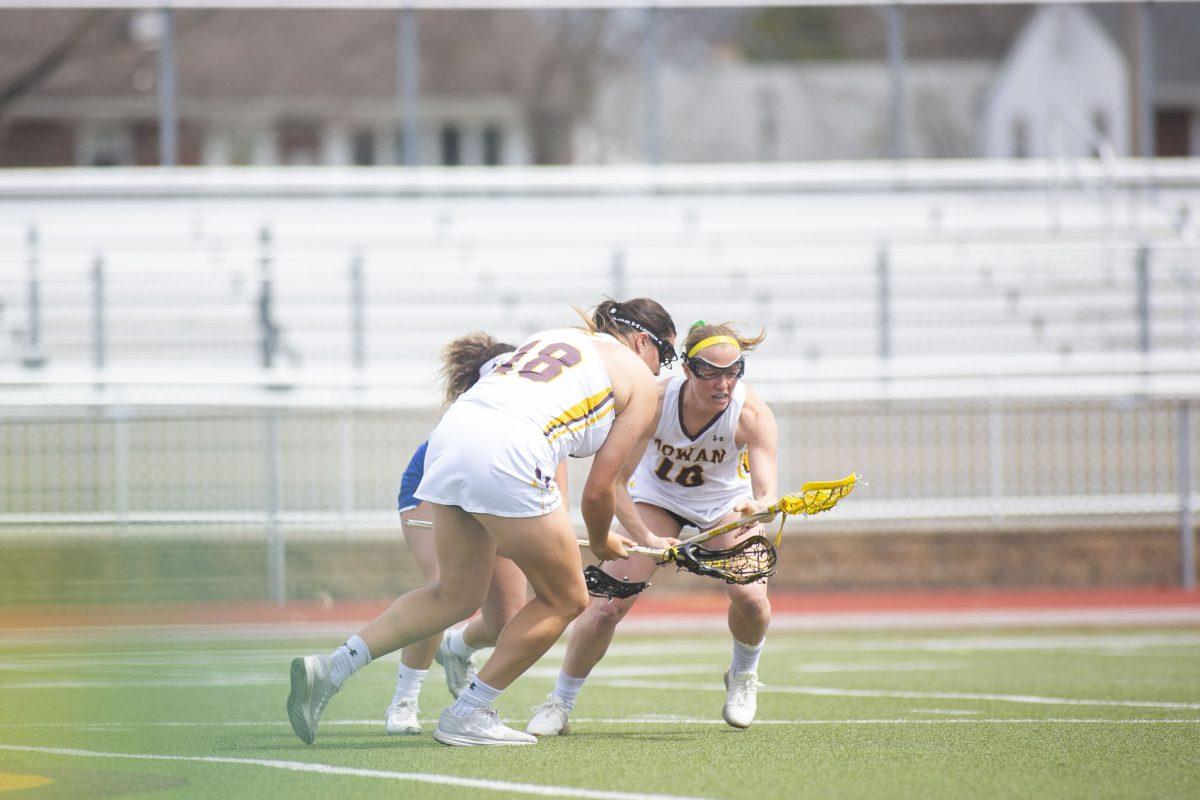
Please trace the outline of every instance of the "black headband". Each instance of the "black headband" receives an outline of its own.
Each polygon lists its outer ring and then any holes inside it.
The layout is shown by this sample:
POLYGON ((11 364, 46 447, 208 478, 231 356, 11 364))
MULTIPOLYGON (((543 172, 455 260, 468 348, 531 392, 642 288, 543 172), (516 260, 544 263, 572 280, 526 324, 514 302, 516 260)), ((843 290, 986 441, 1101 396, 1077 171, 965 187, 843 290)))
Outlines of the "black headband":
POLYGON ((642 324, 618 315, 618 311, 615 306, 608 312, 614 321, 624 324, 649 336, 655 344, 660 353, 660 363, 664 366, 669 366, 677 357, 675 350, 658 335, 652 332, 642 324))

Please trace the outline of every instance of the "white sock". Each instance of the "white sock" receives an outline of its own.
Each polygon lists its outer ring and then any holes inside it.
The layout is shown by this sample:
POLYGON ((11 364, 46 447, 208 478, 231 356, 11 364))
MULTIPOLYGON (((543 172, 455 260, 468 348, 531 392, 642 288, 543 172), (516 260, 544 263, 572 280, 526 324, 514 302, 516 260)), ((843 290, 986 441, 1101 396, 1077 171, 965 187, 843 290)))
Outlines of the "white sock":
POLYGON ((491 706, 502 694, 503 690, 492 688, 477 677, 467 685, 450 709, 451 713, 459 717, 465 717, 473 711, 491 706))
POLYGON ((408 667, 401 662, 398 668, 396 687, 393 699, 393 703, 403 699, 415 703, 419 696, 423 682, 429 670, 420 670, 408 667))
POLYGON ((733 641, 733 657, 730 669, 731 676, 746 672, 756 672, 758 664, 765 640, 765 638, 756 645, 747 645, 735 639, 733 641))
POLYGON ((331 679, 335 686, 340 689, 346 679, 371 661, 371 656, 367 644, 356 634, 350 637, 345 643, 337 648, 330 656, 331 679))
POLYGON ((564 672, 560 671, 558 675, 553 695, 557 698, 561 700, 568 710, 573 709, 576 699, 587 678, 576 678, 569 676, 564 672))
POLYGON ((461 658, 468 658, 480 648, 475 648, 466 643, 464 637, 465 625, 464 627, 452 630, 445 634, 446 647, 453 654, 461 658))

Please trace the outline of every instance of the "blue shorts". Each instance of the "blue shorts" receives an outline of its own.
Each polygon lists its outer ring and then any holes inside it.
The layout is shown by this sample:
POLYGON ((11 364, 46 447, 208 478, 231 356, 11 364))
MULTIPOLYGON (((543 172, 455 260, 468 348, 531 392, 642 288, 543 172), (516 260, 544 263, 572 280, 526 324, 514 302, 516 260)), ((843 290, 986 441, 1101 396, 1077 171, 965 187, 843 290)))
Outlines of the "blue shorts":
POLYGON ((400 513, 416 508, 421 501, 414 496, 423 476, 425 456, 428 442, 424 442, 418 446, 402 476, 398 498, 398 509, 400 513))

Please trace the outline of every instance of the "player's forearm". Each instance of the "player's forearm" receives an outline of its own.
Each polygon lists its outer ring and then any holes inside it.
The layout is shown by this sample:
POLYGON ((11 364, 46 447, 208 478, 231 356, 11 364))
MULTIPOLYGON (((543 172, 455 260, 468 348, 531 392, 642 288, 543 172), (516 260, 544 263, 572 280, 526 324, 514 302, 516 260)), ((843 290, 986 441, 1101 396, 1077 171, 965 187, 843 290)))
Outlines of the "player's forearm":
POLYGON ((759 453, 757 458, 753 449, 750 454, 751 470, 751 487, 754 498, 766 504, 774 503, 779 498, 777 474, 777 466, 771 454, 765 453, 759 453))
POLYGON ((639 541, 646 541, 646 537, 654 535, 642 519, 636 508, 635 504, 625 487, 625 483, 615 487, 615 516, 627 533, 639 541))
POLYGON ((585 490, 581 499, 581 510, 590 544, 599 545, 607 541, 610 530, 615 509, 615 493, 611 487, 606 490, 585 490))

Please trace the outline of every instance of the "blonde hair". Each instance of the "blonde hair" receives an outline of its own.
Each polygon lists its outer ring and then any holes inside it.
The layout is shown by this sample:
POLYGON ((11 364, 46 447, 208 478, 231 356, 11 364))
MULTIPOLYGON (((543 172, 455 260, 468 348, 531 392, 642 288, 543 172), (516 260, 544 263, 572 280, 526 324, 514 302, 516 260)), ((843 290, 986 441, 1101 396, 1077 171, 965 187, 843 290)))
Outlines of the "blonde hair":
POLYGON ((442 365, 438 372, 445 384, 444 398, 447 406, 469 389, 480 379, 479 370, 488 361, 496 356, 517 349, 514 345, 498 341, 485 332, 475 331, 453 340, 444 347, 441 354, 442 365))
POLYGON ((738 333, 731 322, 716 324, 709 324, 703 321, 698 321, 692 325, 688 332, 681 350, 685 358, 694 346, 708 338, 719 336, 727 336, 736 340, 740 349, 744 352, 751 351, 765 339, 765 329, 760 329, 760 333, 755 337, 744 337, 738 333))

